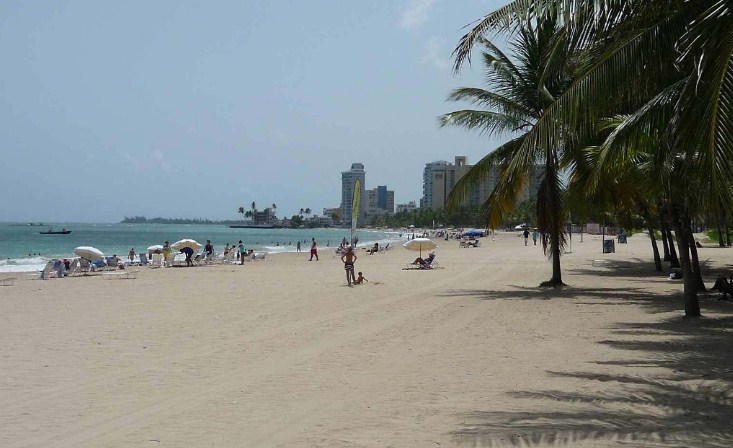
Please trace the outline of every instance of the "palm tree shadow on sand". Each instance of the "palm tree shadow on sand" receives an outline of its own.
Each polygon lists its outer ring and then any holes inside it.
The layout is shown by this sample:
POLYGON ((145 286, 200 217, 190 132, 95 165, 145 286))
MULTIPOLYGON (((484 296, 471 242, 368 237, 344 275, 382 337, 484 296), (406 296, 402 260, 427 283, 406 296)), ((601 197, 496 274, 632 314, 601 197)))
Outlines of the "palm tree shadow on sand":
MULTIPOLYGON (((524 408, 557 408, 556 412, 476 410, 461 416, 462 425, 451 433, 456 446, 592 446, 689 447, 694 446, 729 447, 733 445, 733 356, 733 336, 733 307, 728 303, 719 303, 712 297, 704 302, 704 309, 715 312, 718 317, 687 320, 676 317, 653 323, 622 323, 611 326, 613 333, 626 338, 605 340, 598 343, 624 351, 628 355, 613 361, 595 361, 596 366, 609 368, 628 367, 628 374, 615 374, 570 370, 545 372, 548 377, 581 380, 586 387, 581 390, 515 390, 507 394, 524 408), (644 368, 667 369, 664 375, 644 374, 644 368), (634 336, 648 339, 635 341, 634 336)), ((608 289, 568 288, 560 294, 532 289, 505 291, 456 291, 447 295, 459 294, 477 297, 483 300, 510 299, 530 300, 563 299, 562 295, 582 297, 586 306, 625 305, 640 305, 650 312, 666 312, 680 308, 681 302, 666 295, 655 295, 642 290, 622 292, 608 289)))

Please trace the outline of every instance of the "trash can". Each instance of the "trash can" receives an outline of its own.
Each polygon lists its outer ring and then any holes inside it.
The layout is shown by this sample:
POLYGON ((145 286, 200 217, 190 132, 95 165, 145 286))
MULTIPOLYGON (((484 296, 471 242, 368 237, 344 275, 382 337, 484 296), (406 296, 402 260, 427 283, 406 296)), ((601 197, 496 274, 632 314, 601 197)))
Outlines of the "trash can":
POLYGON ((615 241, 611 239, 609 240, 604 240, 603 243, 603 253, 615 253, 615 241))
POLYGON ((623 234, 619 234, 621 235, 618 235, 618 242, 621 244, 627 244, 627 235, 623 234))

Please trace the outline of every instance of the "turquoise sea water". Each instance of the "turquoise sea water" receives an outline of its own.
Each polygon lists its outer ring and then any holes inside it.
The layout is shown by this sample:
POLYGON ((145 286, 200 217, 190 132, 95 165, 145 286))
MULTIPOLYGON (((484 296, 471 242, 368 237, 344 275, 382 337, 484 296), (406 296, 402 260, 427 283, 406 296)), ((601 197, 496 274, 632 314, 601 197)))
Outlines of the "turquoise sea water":
MULTIPOLYGON (((309 250, 311 238, 316 238, 320 251, 326 250, 328 245, 336 248, 343 237, 350 238, 350 229, 233 229, 223 225, 128 224, 101 224, 45 223, 44 227, 0 223, 0 272, 22 272, 42 269, 48 259, 63 257, 72 257, 74 248, 80 246, 92 246, 98 248, 106 255, 117 255, 126 260, 129 249, 134 248, 139 253, 156 244, 163 244, 166 240, 171 243, 186 238, 194 239, 203 245, 207 239, 211 240, 217 252, 221 252, 227 243, 232 244, 242 240, 246 248, 270 253, 296 251, 296 244, 300 240, 304 251, 309 250), (40 235, 50 227, 57 231, 65 228, 73 232, 67 235, 40 235)), ((376 242, 384 243, 398 239, 398 233, 366 230, 358 230, 359 246, 370 245, 376 242)))

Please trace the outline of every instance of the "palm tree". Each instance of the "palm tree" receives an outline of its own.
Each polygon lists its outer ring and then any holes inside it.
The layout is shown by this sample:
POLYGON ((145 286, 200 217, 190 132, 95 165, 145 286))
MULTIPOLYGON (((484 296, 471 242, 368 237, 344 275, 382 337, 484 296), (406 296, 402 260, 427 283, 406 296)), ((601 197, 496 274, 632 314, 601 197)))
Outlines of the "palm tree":
POLYGON ((310 208, 306 208, 305 211, 306 216, 308 217, 312 212, 310 208))
POLYGON ((733 208, 733 147, 730 143, 733 139, 733 66, 730 62, 733 55, 733 40, 727 30, 733 29, 733 11, 728 0, 582 0, 571 2, 564 0, 516 0, 481 19, 460 41, 454 53, 456 71, 470 59, 471 49, 485 33, 500 30, 513 30, 530 20, 541 18, 548 13, 557 14, 565 19, 565 34, 555 47, 575 55, 591 55, 590 61, 568 89, 549 107, 524 140, 522 151, 537 145, 554 145, 562 142, 570 129, 576 137, 595 132, 600 117, 615 115, 621 107, 633 112, 668 87, 681 82, 671 119, 655 123, 654 130, 662 136, 661 143, 655 150, 654 158, 657 165, 670 168, 658 173, 667 179, 666 198, 672 198, 667 211, 680 244, 680 258, 684 274, 685 316, 700 316, 690 256, 690 218, 701 211, 724 210, 728 215, 733 208))
POLYGON ((301 219, 304 213, 305 213, 305 209, 304 208, 300 208, 299 213, 299 214, 301 217, 301 219))
POLYGON ((241 205, 238 209, 238 213, 242 215, 242 216, 244 220, 245 210, 243 206, 242 206, 241 205))
POLYGON ((515 206, 519 195, 536 168, 537 161, 542 163, 542 171, 537 200, 537 216, 544 250, 552 260, 553 269, 552 278, 541 286, 563 286, 561 271, 560 256, 565 243, 564 226, 565 218, 563 184, 561 178, 561 155, 570 142, 558 141, 548 144, 527 143, 527 138, 547 110, 572 82, 572 65, 565 53, 552 50, 563 31, 557 17, 549 15, 533 24, 523 24, 511 44, 513 58, 508 57, 493 43, 483 38, 477 40, 485 47, 482 54, 487 73, 487 82, 493 90, 474 88, 460 88, 451 93, 448 100, 455 101, 465 100, 489 110, 459 110, 439 117, 440 126, 458 126, 491 135, 519 135, 494 150, 475 165, 456 184, 449 197, 449 204, 452 210, 464 203, 473 191, 485 182, 492 169, 499 169, 499 182, 484 205, 488 213, 488 225, 495 229, 503 220, 503 216, 515 206))

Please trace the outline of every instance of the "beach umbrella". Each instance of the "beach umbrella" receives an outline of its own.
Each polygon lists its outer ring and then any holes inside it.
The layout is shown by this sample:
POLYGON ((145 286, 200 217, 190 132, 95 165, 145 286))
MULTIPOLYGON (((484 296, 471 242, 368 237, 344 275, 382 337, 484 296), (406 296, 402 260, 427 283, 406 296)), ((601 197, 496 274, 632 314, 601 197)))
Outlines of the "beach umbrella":
POLYGON ((403 244, 406 249, 413 251, 420 251, 420 258, 421 256, 421 250, 429 250, 437 248, 437 244, 428 238, 415 238, 403 244))
POLYGON ((81 247, 76 247, 73 251, 74 254, 82 258, 89 260, 103 260, 104 256, 103 252, 96 248, 88 246, 79 246, 81 247))
POLYGON ((194 251, 196 251, 202 247, 199 243, 194 240, 190 239, 182 239, 172 244, 171 247, 176 250, 179 250, 186 247, 190 248, 194 251))
POLYGON ((149 247, 148 246, 147 250, 149 253, 157 251, 162 251, 164 247, 163 245, 153 245, 149 247))

